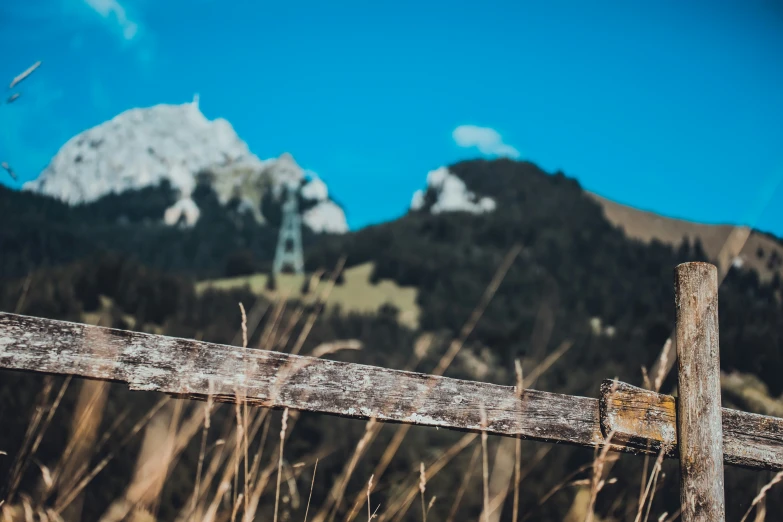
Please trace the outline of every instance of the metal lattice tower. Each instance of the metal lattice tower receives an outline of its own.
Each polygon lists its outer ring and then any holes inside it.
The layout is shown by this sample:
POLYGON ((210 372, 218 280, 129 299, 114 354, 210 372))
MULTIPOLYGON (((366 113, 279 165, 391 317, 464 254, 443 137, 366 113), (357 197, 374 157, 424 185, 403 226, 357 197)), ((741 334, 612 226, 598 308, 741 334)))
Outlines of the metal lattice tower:
POLYGON ((296 274, 304 273, 303 255, 301 237, 301 219, 298 208, 298 200, 296 190, 292 185, 286 184, 286 199, 282 207, 282 219, 273 267, 273 274, 279 274, 285 266, 289 266, 296 274))

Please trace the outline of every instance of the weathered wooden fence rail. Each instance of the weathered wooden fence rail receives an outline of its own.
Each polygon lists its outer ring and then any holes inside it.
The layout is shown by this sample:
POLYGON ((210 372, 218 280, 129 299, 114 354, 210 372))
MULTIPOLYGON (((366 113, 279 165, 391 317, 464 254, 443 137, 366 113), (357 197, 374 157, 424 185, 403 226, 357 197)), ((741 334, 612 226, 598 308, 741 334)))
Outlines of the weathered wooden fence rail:
MULTIPOLYGON (((482 431, 481 408, 486 412, 486 432, 493 434, 588 447, 603 446, 606 435, 616 429, 612 449, 634 453, 656 453, 663 443, 671 447, 668 456, 677 457, 675 398, 622 383, 604 380, 600 399, 558 394, 528 389, 520 395, 514 387, 476 382, 260 350, 229 346, 11 314, 0 313, 0 368, 126 382, 132 390, 151 390, 205 401, 211 390, 216 400, 234 402, 238 394, 257 406, 287 408, 365 419, 415 424, 462 430, 482 431)), ((724 462, 754 469, 783 470, 783 419, 723 408, 724 462)))
POLYGON ((723 498, 704 501, 704 495, 722 485, 722 463, 763 470, 783 470, 783 419, 720 408, 720 390, 716 387, 717 355, 717 280, 704 263, 690 263, 677 267, 678 344, 680 399, 614 381, 603 381, 598 399, 510 387, 267 351, 229 346, 4 313, 0 313, 0 368, 74 376, 127 383, 132 390, 151 390, 193 399, 235 402, 239 397, 256 406, 294 409, 358 418, 473 431, 594 448, 605 446, 609 432, 611 450, 635 453, 657 453, 665 446, 668 457, 679 457, 685 440, 688 459, 681 459, 684 520, 722 520, 723 498), (686 503, 697 502, 689 514, 686 503))

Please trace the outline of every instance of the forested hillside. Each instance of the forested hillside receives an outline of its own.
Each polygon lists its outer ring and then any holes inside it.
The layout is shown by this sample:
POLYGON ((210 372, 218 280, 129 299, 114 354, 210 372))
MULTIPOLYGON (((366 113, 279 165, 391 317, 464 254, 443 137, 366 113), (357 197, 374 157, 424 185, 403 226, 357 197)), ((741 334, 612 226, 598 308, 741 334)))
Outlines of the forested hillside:
MULTIPOLYGON (((435 196, 428 193, 424 207, 397 220, 341 236, 307 239, 307 270, 332 269, 344 255, 348 266, 374 262, 373 282, 388 278, 401 285, 417 287, 421 313, 419 333, 399 325, 390 307, 375 315, 344 314, 337 310, 316 320, 303 353, 320 343, 343 339, 360 339, 364 350, 338 354, 338 358, 401 369, 416 359, 415 342, 421 333, 435 333, 435 342, 416 367, 428 373, 469 318, 508 252, 518 244, 521 249, 464 348, 473 359, 459 359, 448 375, 513 384, 514 359, 521 359, 527 371, 567 340, 574 344, 534 386, 539 389, 596 397, 601 379, 616 377, 641 386, 643 368, 652 366, 674 324, 673 267, 687 260, 709 260, 698 242, 675 249, 662 243, 631 240, 605 219, 600 206, 580 188, 578 182, 560 173, 549 175, 530 163, 500 160, 463 162, 448 168, 478 195, 494 198, 497 209, 483 214, 429 212, 435 196), (476 359, 488 368, 482 373, 476 370, 476 359)), ((113 303, 108 321, 115 327, 140 329, 224 343, 236 342, 240 301, 249 310, 265 302, 247 290, 194 292, 193 279, 225 274, 232 255, 249 261, 235 272, 265 271, 276 239, 274 227, 259 225, 209 201, 208 188, 197 193, 203 217, 193 229, 166 228, 151 219, 170 203, 165 186, 117 196, 72 209, 40 196, 2 191, 2 277, 0 281, 0 310, 76 321, 101 306, 101 295, 113 303)), ((721 365, 726 370, 739 370, 757 375, 776 397, 783 392, 783 310, 780 278, 763 284, 753 271, 730 270, 720 290, 721 365)), ((292 462, 325 446, 335 453, 319 464, 312 504, 324 502, 327 492, 364 431, 362 423, 305 414, 297 425, 287 457, 292 462)), ((553 486, 594 457, 590 451, 555 446, 534 468, 523 486, 522 507, 531 520, 562 520, 574 500, 574 488, 566 488, 539 505, 553 486)), ((0 417, 9 428, 0 432, 0 447, 11 454, 20 444, 27 421, 6 422, 6 418, 28 418, 41 377, 1 373, 0 417)), ((642 467, 642 460, 624 456, 611 472, 619 481, 599 497, 599 513, 617 520, 633 520, 642 467)), ((461 434, 414 428, 391 466, 384 484, 394 484, 417 472, 419 462, 454 443, 461 434)), ((100 514, 128 478, 133 452, 116 460, 89 490, 85 510, 100 514)), ((726 476, 728 516, 738 520, 758 489, 754 473, 728 468, 726 476)), ((449 497, 458 487, 471 455, 461 455, 452 463, 454 473, 444 473, 426 487, 440 499, 432 507, 431 520, 445 520, 450 512, 449 497)), ((166 489, 160 515, 170 517, 183 493, 191 489, 199 444, 193 443, 166 489)), ((395 431, 386 428, 358 465, 348 491, 360 492, 395 431)), ((668 462, 653 513, 674 512, 679 502, 675 467, 668 462)), ((132 403, 137 416, 154 402, 154 396, 113 387, 109 405, 112 412, 132 403)), ((299 304, 292 303, 279 313, 269 305, 249 344, 257 347, 266 326, 295 319, 299 304)), ((465 518, 478 516, 482 504, 481 484, 475 480, 462 502, 465 518)), ((53 428, 39 456, 46 462, 56 460, 66 428, 53 428)), ((771 494, 768 513, 783 510, 783 496, 771 494)), ((395 491, 391 485, 375 493, 382 506, 395 491)), ((526 442, 523 458, 531 458, 541 445, 526 442)), ((68 395, 59 414, 66 418, 75 398, 68 395)), ((676 382, 672 374, 662 388, 670 394, 676 382)), ((37 471, 30 469, 27 485, 33 487, 37 471)), ((286 343, 262 347, 290 350, 286 343)), ((0 474, 11 465, 0 459, 0 474)), ((292 337, 303 328, 299 321, 292 337)))
MULTIPOLYGON (((425 209, 397 220, 315 246, 308 257, 308 267, 329 266, 345 254, 349 264, 375 261, 374 279, 386 278, 419 288, 422 329, 458 331, 475 306, 504 256, 515 243, 523 248, 518 260, 513 264, 475 332, 474 339, 492 348, 506 366, 516 358, 545 350, 568 338, 580 343, 570 352, 570 361, 560 366, 563 375, 552 385, 567 385, 575 391, 595 394, 597 387, 596 370, 603 366, 603 375, 615 375, 632 382, 639 382, 641 365, 650 367, 674 325, 673 267, 684 261, 709 260, 698 242, 675 249, 654 240, 649 245, 626 237, 620 229, 605 221, 600 206, 583 192, 577 181, 560 173, 550 176, 531 164, 502 160, 465 162, 449 168, 477 194, 496 199, 496 211, 479 215, 456 213, 432 215, 425 209), (547 346, 535 346, 537 339, 530 339, 537 319, 544 313, 553 334, 547 346), (589 336, 589 320, 595 317, 615 328, 613 337, 589 336)), ((721 288, 721 356, 723 367, 757 373, 777 395, 783 391, 783 382, 778 377, 783 369, 783 339, 780 277, 767 284, 761 283, 754 271, 731 270, 721 288)))
MULTIPOLYGON (((165 225, 162 221, 164 211, 177 201, 177 196, 168 182, 164 181, 161 185, 108 195, 90 203, 69 206, 53 198, 29 192, 19 192, 0 186, 0 218, 4 224, 0 232, 0 278, 19 277, 38 267, 56 266, 100 252, 112 251, 128 255, 147 266, 178 274, 202 278, 238 275, 262 270, 271 264, 277 240, 277 232, 273 225, 279 222, 280 203, 271 198, 266 198, 264 212, 269 224, 256 222, 251 212, 243 212, 237 200, 222 206, 209 183, 201 183, 191 195, 201 211, 201 218, 193 227, 165 225)), ((317 236, 305 227, 302 242, 307 246, 316 240, 317 236)), ((303 209, 307 208, 308 202, 302 201, 303 209)))

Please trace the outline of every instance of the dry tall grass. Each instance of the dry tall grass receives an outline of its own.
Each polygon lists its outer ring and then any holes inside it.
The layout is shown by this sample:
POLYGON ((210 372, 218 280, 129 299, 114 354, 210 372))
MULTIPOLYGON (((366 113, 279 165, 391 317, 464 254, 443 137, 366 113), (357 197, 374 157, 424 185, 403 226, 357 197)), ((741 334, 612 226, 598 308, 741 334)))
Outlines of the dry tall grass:
MULTIPOLYGON (((36 451, 70 382, 68 378, 55 394, 52 378, 46 378, 20 454, 16 455, 5 498, 0 501, 2 522, 79 520, 83 491, 126 444, 143 433, 143 438, 134 473, 123 495, 115 500, 102 516, 99 522, 145 522, 158 520, 157 512, 166 483, 186 447, 194 440, 199 449, 194 488, 181 505, 175 521, 222 522, 289 519, 304 504, 304 521, 314 510, 313 521, 355 520, 366 503, 368 521, 397 522, 412 516, 411 508, 419 497, 424 521, 433 506, 446 501, 452 504, 448 520, 461 520, 459 505, 475 477, 480 476, 483 493, 482 521, 498 521, 513 487, 513 521, 527 520, 534 514, 521 512, 519 497, 525 479, 553 447, 543 447, 536 453, 524 454, 518 438, 497 445, 491 462, 486 431, 465 434, 451 446, 425 461, 397 484, 384 484, 383 476, 412 427, 399 424, 371 474, 363 479, 361 488, 355 491, 348 489, 359 462, 376 439, 383 425, 372 418, 321 506, 311 506, 318 462, 329 456, 329 449, 319 449, 293 465, 285 459, 286 441, 293 435, 299 415, 296 411, 277 412, 251 407, 240 389, 228 423, 216 427, 211 420, 218 409, 231 407, 209 399, 204 403, 164 398, 128 431, 112 451, 103 452, 108 440, 116 438, 116 422, 98 438, 107 389, 100 383, 83 383, 69 442, 54 471, 35 460, 36 451), (473 447, 457 491, 432 494, 427 485, 465 450, 473 447), (41 485, 35 492, 17 492, 21 477, 33 462, 41 471, 41 485), (306 505, 298 485, 310 470, 312 474, 306 505), (372 505, 372 493, 382 487, 387 489, 385 505, 372 505), (279 437, 268 437, 274 426, 279 426, 279 437), (101 455, 96 466, 88 466, 92 457, 101 455)), ((596 453, 593 462, 574 471, 539 502, 539 507, 564 488, 579 488, 567 520, 599 522, 594 508, 605 487, 616 482, 609 474, 619 455, 609 453, 611 433, 604 448, 596 453)), ((481 300, 457 338, 453 340, 431 373, 442 376, 465 344, 519 251, 516 246, 502 263, 481 300)), ((652 515, 652 501, 661 481, 662 449, 639 493, 635 521, 674 520, 679 513, 652 515)), ((273 319, 262 330, 260 348, 286 349, 294 331, 294 324, 282 324, 285 298, 274 303, 273 319)), ((304 305, 291 316, 304 325, 289 352, 299 353, 334 284, 334 279, 307 304, 314 305, 306 317, 304 305)), ((523 375, 521 363, 516 365, 518 393, 552 367, 573 344, 568 340, 523 375)), ((240 327, 237 338, 245 349, 260 323, 261 309, 246 311, 240 303, 240 327)), ((346 340, 320 346, 308 355, 325 356, 340 350, 361 348, 356 341, 346 340)), ((671 344, 665 344, 652 386, 658 391, 666 373, 671 344)), ((430 348, 431 337, 422 336, 407 369, 416 369, 430 348)), ((783 479, 779 473, 752 502, 763 520, 763 500, 768 490, 783 479)), ((482 419, 486 426, 486 411, 482 409, 482 419)))

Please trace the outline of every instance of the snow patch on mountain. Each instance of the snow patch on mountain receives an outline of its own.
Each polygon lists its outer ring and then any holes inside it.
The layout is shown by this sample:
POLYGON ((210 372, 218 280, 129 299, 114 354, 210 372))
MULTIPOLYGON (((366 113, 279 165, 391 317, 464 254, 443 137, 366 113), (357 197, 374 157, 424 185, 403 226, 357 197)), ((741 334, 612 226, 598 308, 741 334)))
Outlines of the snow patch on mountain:
POLYGON ((496 205, 495 200, 489 197, 478 198, 475 193, 468 190, 463 180, 454 174, 446 167, 441 167, 427 174, 427 190, 417 190, 413 195, 410 207, 412 211, 427 210, 434 214, 445 212, 468 212, 477 214, 495 211, 496 205), (428 194, 434 200, 428 208, 428 194))
POLYGON ((301 190, 302 197, 308 200, 319 202, 314 206, 303 213, 303 220, 314 232, 333 233, 345 233, 348 229, 347 224, 343 210, 335 203, 329 199, 329 193, 327 185, 313 173, 310 173, 310 180, 301 190))
POLYGON ((303 218, 304 223, 314 230, 327 230, 334 233, 348 232, 344 211, 328 198, 328 190, 322 180, 301 168, 290 154, 286 153, 277 158, 262 160, 252 153, 226 119, 209 120, 202 114, 195 98, 193 103, 174 105, 162 104, 147 108, 134 108, 75 136, 65 143, 37 179, 26 183, 23 188, 52 196, 72 204, 93 201, 105 195, 155 185, 166 179, 178 190, 181 199, 165 213, 164 222, 180 223, 183 215, 185 223, 191 225, 199 219, 199 211, 190 196, 196 185, 198 175, 206 175, 222 205, 236 198, 262 222, 260 207, 263 195, 270 190, 275 197, 280 197, 282 186, 290 184, 303 185, 303 198, 319 201, 303 218))
POLYGON ((172 226, 182 223, 186 226, 193 226, 198 220, 200 216, 200 210, 194 201, 189 197, 179 200, 165 211, 163 220, 166 224, 172 226))
POLYGON ((150 108, 136 108, 123 112, 110 120, 76 135, 65 143, 38 178, 26 184, 25 188, 56 197, 69 203, 89 202, 112 192, 118 193, 155 184, 166 178, 186 196, 194 187, 194 173, 217 165, 242 164, 260 170, 265 164, 250 152, 246 144, 237 136, 229 122, 223 119, 208 120, 194 103, 178 105, 160 104, 150 108))
POLYGON ((325 183, 319 178, 315 177, 306 185, 302 189, 301 193, 304 198, 317 201, 326 201, 328 198, 328 189, 325 183))
POLYGON ((345 215, 342 209, 335 203, 329 200, 325 200, 304 212, 302 219, 305 224, 315 232, 324 233, 342 234, 348 231, 345 215))

